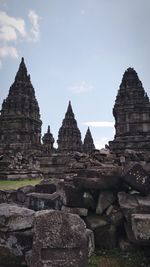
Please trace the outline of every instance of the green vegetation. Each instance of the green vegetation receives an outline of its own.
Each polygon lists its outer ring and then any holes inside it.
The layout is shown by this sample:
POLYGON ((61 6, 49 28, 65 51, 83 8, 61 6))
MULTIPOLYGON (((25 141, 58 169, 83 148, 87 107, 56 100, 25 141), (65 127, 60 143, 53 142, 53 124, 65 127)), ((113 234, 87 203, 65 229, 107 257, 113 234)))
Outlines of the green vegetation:
POLYGON ((139 250, 141 251, 127 252, 121 252, 118 250, 115 250, 111 251, 99 251, 91 257, 89 265, 89 267, 142 267, 140 266, 148 267, 150 262, 150 256, 149 251, 139 250))
POLYGON ((1 180, 0 183, 0 190, 4 190, 17 189, 23 186, 32 185, 33 185, 33 186, 37 184, 42 180, 38 179, 32 179, 30 180, 1 180))

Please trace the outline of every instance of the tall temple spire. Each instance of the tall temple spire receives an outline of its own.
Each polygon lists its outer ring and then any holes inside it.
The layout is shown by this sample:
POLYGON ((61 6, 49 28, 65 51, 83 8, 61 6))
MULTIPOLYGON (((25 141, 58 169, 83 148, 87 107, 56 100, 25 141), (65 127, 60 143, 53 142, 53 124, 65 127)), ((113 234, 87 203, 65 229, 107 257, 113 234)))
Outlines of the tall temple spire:
POLYGON ((72 108, 71 101, 69 101, 68 108, 67 109, 66 116, 69 116, 74 117, 74 114, 72 108))
POLYGON ((114 140, 109 143, 110 149, 115 151, 119 151, 127 149, 142 150, 142 149, 146 150, 150 150, 150 104, 149 99, 138 76, 136 72, 133 68, 128 68, 125 72, 122 79, 113 110, 113 114, 115 118, 115 126, 116 132, 114 140))
POLYGON ((24 59, 22 58, 18 71, 16 75, 15 80, 10 88, 8 96, 3 102, 2 107, 0 118, 0 148, 6 146, 10 146, 15 148, 20 147, 26 149, 30 147, 40 145, 41 129, 41 123, 38 103, 35 96, 35 92, 30 80, 30 76, 28 75, 26 65, 25 67, 24 59))
POLYGON ((21 82, 30 80, 30 75, 27 75, 27 70, 24 60, 24 59, 22 56, 21 62, 19 66, 19 68, 15 78, 15 81, 21 81, 21 82))
POLYGON ((69 103, 65 117, 62 123, 62 125, 60 129, 59 128, 58 138, 58 142, 57 140, 58 146, 58 151, 63 152, 82 151, 82 147, 81 134, 79 129, 78 128, 72 108, 70 100, 69 103))
POLYGON ((92 136, 89 126, 88 128, 84 139, 83 146, 83 151, 86 153, 91 153, 95 148, 95 147, 92 136))

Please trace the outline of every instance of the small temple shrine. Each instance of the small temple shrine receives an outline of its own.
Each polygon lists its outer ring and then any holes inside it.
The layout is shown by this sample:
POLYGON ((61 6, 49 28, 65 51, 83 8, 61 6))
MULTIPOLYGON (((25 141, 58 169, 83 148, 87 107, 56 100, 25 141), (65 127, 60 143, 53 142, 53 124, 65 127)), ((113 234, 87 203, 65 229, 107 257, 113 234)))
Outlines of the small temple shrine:
POLYGON ((86 153, 92 153, 94 151, 95 147, 93 139, 91 133, 89 126, 88 128, 84 139, 83 146, 83 151, 86 153))
POLYGON ((115 127, 116 133, 113 141, 109 142, 110 150, 117 153, 120 153, 128 149, 136 151, 150 151, 150 101, 136 72, 133 68, 128 68, 125 72, 123 76, 122 81, 120 85, 113 110, 113 114, 115 119, 115 127))
POLYGON ((61 152, 71 152, 76 151, 80 152, 82 151, 82 147, 81 134, 79 129, 77 125, 77 120, 76 122, 75 117, 72 108, 70 100, 69 103, 67 111, 61 127, 59 130, 57 144, 58 142, 58 151, 61 152))

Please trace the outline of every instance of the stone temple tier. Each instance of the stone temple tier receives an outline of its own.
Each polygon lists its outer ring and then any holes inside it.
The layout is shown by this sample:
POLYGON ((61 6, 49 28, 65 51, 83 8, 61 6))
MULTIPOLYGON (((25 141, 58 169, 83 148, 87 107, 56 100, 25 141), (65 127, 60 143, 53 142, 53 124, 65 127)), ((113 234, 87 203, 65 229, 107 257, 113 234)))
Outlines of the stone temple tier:
POLYGON ((136 72, 133 68, 128 68, 125 72, 118 92, 113 110, 113 114, 115 119, 115 125, 116 133, 113 141, 109 142, 110 149, 115 152, 122 152, 128 149, 138 151, 136 152, 149 151, 150 149, 150 104, 149 99, 136 72))
POLYGON ((22 59, 19 68, 15 78, 14 82, 10 88, 8 96, 3 102, 0 117, 0 152, 2 153, 7 150, 15 150, 19 148, 21 149, 21 151, 40 147, 41 131, 41 127, 42 123, 40 119, 39 107, 35 96, 35 92, 30 80, 30 75, 27 74, 27 69, 23 57, 22 59))
POLYGON ((95 148, 95 147, 92 136, 91 132, 89 128, 88 126, 88 128, 84 139, 83 146, 83 151, 86 153, 91 153, 95 148))
POLYGON ((69 103, 67 111, 61 127, 59 130, 58 137, 58 142, 57 140, 58 146, 58 151, 62 153, 63 152, 69 152, 78 151, 78 152, 82 151, 82 147, 81 134, 76 122, 74 114, 72 108, 70 100, 69 103))

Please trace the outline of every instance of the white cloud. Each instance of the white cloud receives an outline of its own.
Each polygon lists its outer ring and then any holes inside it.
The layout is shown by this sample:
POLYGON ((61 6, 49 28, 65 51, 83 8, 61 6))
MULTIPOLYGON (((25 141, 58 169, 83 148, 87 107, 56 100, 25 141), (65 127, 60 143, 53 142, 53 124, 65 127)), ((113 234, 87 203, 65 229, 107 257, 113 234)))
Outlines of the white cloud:
POLYGON ((2 46, 4 47, 0 47, 0 58, 9 57, 14 58, 18 58, 18 52, 16 48, 12 46, 2 46))
POLYGON ((93 127, 109 127, 113 128, 114 126, 114 122, 106 121, 92 121, 88 122, 83 122, 83 125, 85 125, 93 127))
POLYGON ((25 23, 23 19, 21 18, 15 18, 8 15, 7 14, 6 12, 2 11, 0 11, 0 40, 5 41, 13 41, 17 39, 19 34, 22 37, 26 37, 27 35, 25 27, 25 23))
POLYGON ((30 20, 32 26, 31 31, 32 37, 33 35, 33 40, 35 41, 39 40, 40 35, 39 26, 39 22, 40 18, 36 12, 32 10, 29 10, 28 16, 30 20))
POLYGON ((70 92, 71 90, 72 93, 76 93, 77 94, 89 92, 93 90, 93 86, 87 84, 85 83, 87 82, 83 81, 79 84, 77 84, 72 86, 68 88, 70 92))
POLYGON ((17 18, 10 16, 4 11, 0 11, 0 39, 1 43, 0 50, 0 69, 2 66, 2 59, 6 57, 10 57, 15 59, 18 58, 18 51, 17 47, 18 41, 38 41, 39 39, 40 34, 39 25, 39 20, 40 18, 35 11, 29 9, 28 18, 30 22, 30 29, 27 31, 25 20, 21 18, 17 18))

